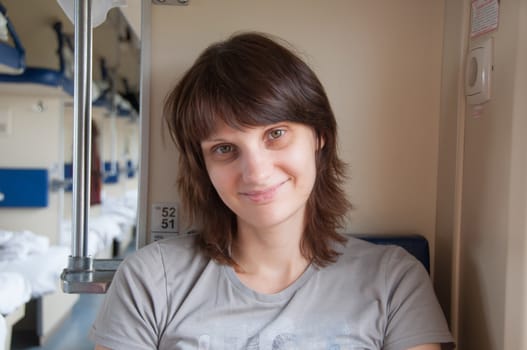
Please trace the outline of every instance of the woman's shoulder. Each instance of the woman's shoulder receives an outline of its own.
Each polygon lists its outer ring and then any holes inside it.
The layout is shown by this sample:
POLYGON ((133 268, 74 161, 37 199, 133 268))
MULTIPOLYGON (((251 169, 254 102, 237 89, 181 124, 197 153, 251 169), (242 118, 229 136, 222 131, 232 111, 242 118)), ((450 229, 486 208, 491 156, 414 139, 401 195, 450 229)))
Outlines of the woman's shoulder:
POLYGON ((168 251, 175 253, 188 255, 189 254, 194 254, 199 252, 198 245, 198 240, 200 236, 198 233, 189 234, 167 238, 153 242, 157 245, 159 250, 163 252, 168 251))
POLYGON ((364 270, 373 273, 377 273, 381 272, 388 273, 398 270, 402 271, 414 268, 421 269, 425 269, 418 260, 404 249, 398 246, 393 245, 379 244, 372 243, 356 237, 348 236, 348 242, 336 250, 341 254, 336 264, 347 269, 350 268, 364 270))
POLYGON ((373 243, 355 236, 346 236, 347 242, 338 250, 343 256, 347 256, 355 258, 368 259, 385 259, 392 255, 402 255, 403 257, 406 255, 405 250, 395 245, 377 244, 373 243))
POLYGON ((184 262, 199 259, 205 259, 198 246, 198 235, 187 235, 167 238, 150 243, 142 247, 125 258, 122 265, 127 266, 143 266, 143 265, 159 267, 164 267, 184 264, 184 262))
POLYGON ((394 294, 395 289, 404 296, 414 289, 429 283, 429 276, 422 264, 403 248, 394 245, 376 244, 353 237, 349 237, 347 243, 338 249, 340 255, 336 263, 325 268, 320 275, 321 282, 333 286, 337 285, 339 289, 346 290, 358 289, 357 293, 366 299, 370 296, 379 295, 387 302, 394 294))

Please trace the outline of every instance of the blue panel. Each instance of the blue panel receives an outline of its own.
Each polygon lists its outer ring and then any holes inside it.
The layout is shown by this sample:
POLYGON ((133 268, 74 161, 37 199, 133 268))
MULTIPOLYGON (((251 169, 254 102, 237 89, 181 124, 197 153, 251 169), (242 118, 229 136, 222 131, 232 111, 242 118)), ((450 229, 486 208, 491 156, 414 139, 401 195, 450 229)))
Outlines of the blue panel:
POLYGON ((69 180, 71 183, 63 188, 67 192, 71 192, 73 189, 73 183, 72 185, 73 175, 73 167, 72 163, 65 163, 64 166, 64 180, 67 181, 69 180))
POLYGON ((2 168, 0 171, 0 194, 0 207, 46 207, 48 204, 48 169, 10 169, 2 168))
MULTIPOLYGON (((92 106, 97 107, 101 107, 105 108, 109 111, 112 111, 112 104, 109 92, 105 92, 100 96, 96 99, 96 100, 92 102, 92 106)), ((132 113, 131 109, 124 108, 124 107, 120 105, 116 105, 118 106, 115 106, 115 114, 119 117, 130 117, 132 113)))
POLYGON ((92 102, 92 106, 97 107, 103 107, 109 110, 111 109, 111 104, 106 96, 106 93, 103 93, 102 95, 98 97, 95 101, 92 102))
POLYGON ((63 91, 65 91, 68 95, 73 96, 74 96, 74 80, 66 77, 64 77, 63 80, 62 85, 63 91))
POLYGON ((133 178, 135 176, 136 172, 136 168, 131 160, 128 160, 127 163, 127 177, 129 178, 133 178))
POLYGON ((29 67, 21 74, 16 75, 6 74, 0 74, 0 82, 12 83, 29 84, 39 84, 48 86, 53 87, 62 87, 62 85, 64 78, 62 73, 58 71, 45 68, 41 68, 29 67))
POLYGON ((358 235, 357 238, 363 239, 371 243, 389 245, 396 245, 402 247, 419 260, 428 272, 430 272, 430 265, 429 246, 427 240, 423 236, 417 235, 400 235, 394 236, 384 235, 380 236, 374 235, 358 235))
POLYGON ((107 184, 118 183, 119 181, 119 163, 115 162, 115 168, 113 168, 117 171, 112 172, 112 162, 108 161, 107 161, 105 162, 104 163, 104 173, 103 182, 107 184))
POLYGON ((129 109, 123 108, 122 106, 118 105, 117 106, 117 116, 122 117, 129 117, 131 114, 131 110, 129 109))
POLYGON ((24 52, 20 52, 15 48, 8 45, 4 43, 0 43, 0 63, 9 67, 14 70, 18 70, 22 71, 25 67, 25 61, 24 52))
MULTIPOLYGON (((67 93, 72 96, 74 87, 73 81, 65 76, 65 61, 62 55, 65 36, 62 31, 62 24, 56 21, 53 26, 57 38, 58 46, 57 52, 59 56, 59 69, 52 69, 37 67, 28 67, 20 74, 0 74, 0 82, 24 84, 35 84, 61 88, 67 93)), ((0 47, 0 63, 3 59, 4 52, 7 55, 5 59, 13 60, 12 56, 18 54, 23 62, 19 63, 25 67, 25 52, 12 27, 9 27, 10 23, 8 21, 8 27, 15 43, 17 52, 13 52, 9 47, 5 48, 0 47)), ((5 10, 3 9, 0 4, 0 10, 5 10)))

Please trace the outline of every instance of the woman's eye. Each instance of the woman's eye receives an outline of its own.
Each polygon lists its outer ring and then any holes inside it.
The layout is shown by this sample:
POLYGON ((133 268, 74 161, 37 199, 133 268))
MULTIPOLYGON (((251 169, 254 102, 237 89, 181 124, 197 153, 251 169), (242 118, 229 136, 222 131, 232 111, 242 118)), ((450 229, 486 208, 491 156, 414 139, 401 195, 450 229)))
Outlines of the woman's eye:
POLYGON ((287 132, 283 129, 274 129, 269 132, 269 138, 271 139, 275 139, 279 138, 285 134, 287 132))
POLYGON ((213 152, 216 153, 221 154, 225 154, 229 153, 233 151, 233 146, 231 145, 225 144, 227 145, 219 145, 213 148, 213 152))

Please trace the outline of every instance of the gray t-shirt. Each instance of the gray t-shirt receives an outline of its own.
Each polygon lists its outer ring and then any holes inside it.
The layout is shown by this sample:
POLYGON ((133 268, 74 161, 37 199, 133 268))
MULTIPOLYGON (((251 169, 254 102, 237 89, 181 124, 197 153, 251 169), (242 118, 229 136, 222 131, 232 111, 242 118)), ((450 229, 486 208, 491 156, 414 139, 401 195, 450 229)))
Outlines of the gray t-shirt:
POLYGON ((152 243, 125 259, 115 275, 91 332, 91 337, 96 343, 115 350, 152 349, 244 350, 317 349, 331 350, 356 349, 374 349, 397 350, 428 343, 449 343, 453 341, 425 269, 418 261, 401 248, 376 245, 353 238, 345 246, 338 248, 342 253, 337 262, 324 268, 311 266, 291 285, 281 292, 269 295, 256 292, 243 285, 231 267, 219 264, 201 254, 195 243, 195 237, 169 239, 152 243))

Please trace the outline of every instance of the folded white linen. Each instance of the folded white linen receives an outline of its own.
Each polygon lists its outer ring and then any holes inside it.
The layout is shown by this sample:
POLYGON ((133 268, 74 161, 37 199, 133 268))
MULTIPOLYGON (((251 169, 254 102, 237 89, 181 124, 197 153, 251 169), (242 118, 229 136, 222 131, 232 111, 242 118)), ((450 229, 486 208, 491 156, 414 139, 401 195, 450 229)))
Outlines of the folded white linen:
POLYGON ((26 259, 20 260, 0 262, 0 271, 9 272, 17 272, 24 276, 30 284, 31 294, 32 297, 38 297, 44 294, 52 292, 58 289, 60 275, 68 263, 68 257, 71 253, 69 247, 51 245, 47 251, 40 253, 30 254, 26 259))
POLYGON ((31 254, 46 252, 49 247, 49 238, 41 235, 39 235, 27 230, 12 233, 11 237, 0 244, 0 261, 10 261, 20 259, 24 259, 31 254))
POLYGON ((6 350, 5 347, 6 340, 7 334, 7 325, 5 320, 3 316, 1 314, 0 316, 0 350, 6 350))
POLYGON ((9 231, 1 230, 0 228, 0 245, 1 245, 8 241, 12 238, 13 234, 13 232, 9 231))
POLYGON ((128 222, 133 223, 137 216, 137 208, 133 201, 129 202, 127 201, 126 197, 118 198, 112 198, 108 197, 103 200, 101 207, 101 212, 104 216, 104 214, 118 214, 124 217, 128 222))
POLYGON ((0 272, 0 314, 6 315, 11 313, 18 307, 29 301, 31 294, 30 282, 22 275, 16 272, 0 272))
POLYGON ((102 215, 109 214, 115 214, 121 216, 128 223, 132 223, 136 220, 137 214, 135 210, 131 208, 129 208, 121 204, 120 205, 116 205, 112 206, 108 205, 103 205, 101 209, 101 211, 102 215))

